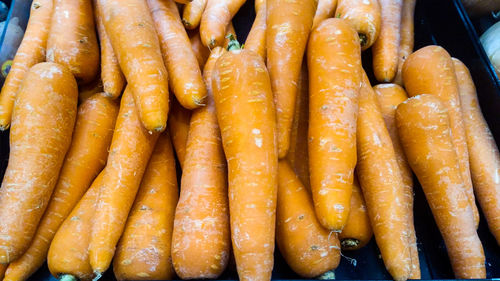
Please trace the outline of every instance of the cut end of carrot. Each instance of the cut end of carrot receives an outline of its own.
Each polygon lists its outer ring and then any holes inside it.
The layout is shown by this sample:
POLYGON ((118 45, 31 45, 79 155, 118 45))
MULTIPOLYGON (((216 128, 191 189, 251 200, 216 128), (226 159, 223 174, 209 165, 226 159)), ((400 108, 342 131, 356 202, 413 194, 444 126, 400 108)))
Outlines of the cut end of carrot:
POLYGON ((346 238, 348 239, 343 239, 341 242, 342 249, 345 250, 353 249, 357 247, 360 243, 361 242, 357 239, 351 238, 346 238))
POLYGON ((0 129, 1 131, 5 131, 5 130, 9 129, 10 126, 10 122, 4 119, 0 119, 0 129))
POLYGON ((332 271, 328 271, 321 275, 316 279, 320 280, 335 280, 335 273, 332 269, 332 271))
POLYGON ((75 281, 79 280, 74 276, 69 274, 65 274, 61 276, 60 276, 59 280, 62 281, 75 281))
POLYGON ((368 41, 368 39, 367 35, 366 35, 362 33, 358 33, 360 40, 361 47, 363 48, 367 45, 368 41))
POLYGON ((226 36, 226 38, 228 38, 230 40, 227 47, 228 51, 239 50, 241 49, 241 47, 240 43, 239 43, 234 35, 234 34, 231 33, 226 36))
POLYGON ((191 25, 188 21, 183 18, 181 19, 183 20, 181 20, 184 26, 188 29, 192 29, 191 25))

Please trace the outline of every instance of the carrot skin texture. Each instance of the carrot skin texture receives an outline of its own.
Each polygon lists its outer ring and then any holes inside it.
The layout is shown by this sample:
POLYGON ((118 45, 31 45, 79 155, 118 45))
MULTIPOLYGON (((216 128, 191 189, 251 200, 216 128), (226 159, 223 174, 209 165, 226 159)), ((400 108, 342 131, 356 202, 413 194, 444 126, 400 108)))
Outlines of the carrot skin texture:
POLYGON ((322 227, 316 217, 313 205, 312 198, 291 167, 287 160, 280 160, 278 176, 279 180, 277 207, 277 213, 276 240, 281 253, 290 267, 299 275, 306 278, 313 278, 337 267, 340 261, 340 244, 336 233, 332 233, 328 230, 322 227))
POLYGON ((393 82, 402 86, 403 86, 402 70, 404 62, 409 55, 413 52, 414 42, 414 15, 416 0, 403 0, 400 36, 400 44, 399 54, 398 67, 396 75, 393 82))
POLYGON ((10 154, 8 164, 0 190, 0 256, 0 264, 6 264, 18 259, 29 246, 55 186, 66 153, 69 147, 76 117, 78 94, 76 82, 73 76, 67 68, 54 63, 41 63, 32 67, 26 75, 17 95, 12 118, 12 127, 10 133, 10 154))
POLYGON ((397 72, 399 52, 400 36, 401 15, 403 0, 379 0, 381 11, 381 25, 380 34, 375 42, 374 42, 372 50, 373 58, 373 69, 376 79, 380 82, 389 82, 393 80, 397 72))
POLYGON ((182 17, 182 21, 186 29, 192 30, 198 27, 200 23, 202 15, 206 6, 207 2, 207 0, 193 0, 193 1, 187 4, 184 8, 182 17))
POLYGON ((157 30, 164 61, 167 69, 171 87, 177 99, 184 108, 193 109, 203 105, 206 94, 206 90, 197 60, 190 47, 190 41, 188 36, 181 21, 177 7, 173 0, 147 0, 148 5, 157 30))
POLYGON ((175 97, 171 99, 172 102, 171 109, 169 113, 168 124, 168 128, 170 137, 175 150, 176 155, 182 169, 184 162, 186 151, 186 145, 188 137, 191 116, 193 112, 181 106, 175 97))
POLYGON ((273 259, 275 231, 275 217, 277 190, 277 168, 278 163, 275 112, 272 96, 270 80, 263 60, 254 52, 242 49, 228 52, 218 59, 212 75, 212 85, 218 120, 221 132, 224 151, 227 159, 228 169, 228 186, 230 213, 231 237, 238 273, 240 280, 270 280, 273 266, 273 259))
POLYGON ((461 107, 464 119, 463 118, 466 131, 471 173, 475 194, 479 202, 484 215, 487 221, 490 231, 494 236, 498 244, 500 244, 500 185, 500 156, 498 148, 486 122, 481 112, 473 80, 468 69, 462 62, 457 59, 453 58, 454 67, 458 82, 461 107))
POLYGON ((349 212, 353 178, 356 161, 356 122, 358 110, 358 96, 361 84, 361 54, 358 35, 355 31, 345 20, 332 18, 325 20, 311 33, 307 53, 309 72, 309 162, 311 187, 316 213, 322 226, 333 231, 340 232, 346 223, 349 212))
POLYGON ((226 33, 226 28, 240 8, 244 4, 246 0, 207 0, 207 3, 201 19, 200 28, 200 36, 204 45, 211 48, 222 45, 224 41, 224 36, 226 33))
POLYGON ((169 107, 168 100, 168 75, 163 61, 155 26, 146 2, 142 0, 97 0, 101 10, 104 26, 122 71, 132 91, 139 113, 141 121, 148 131, 163 131, 166 125, 169 107))
POLYGON ((463 187, 464 183, 461 177, 457 156, 452 140, 451 127, 446 106, 434 95, 423 94, 409 99, 398 106, 396 113, 396 122, 400 138, 409 163, 421 184, 437 225, 445 242, 455 276, 460 279, 485 278, 485 259, 481 242, 477 234, 470 204, 463 187))
POLYGON ((181 279, 192 279, 217 278, 226 268, 230 254, 229 213, 227 190, 227 169, 211 87, 211 75, 217 59, 224 54, 224 49, 216 47, 212 52, 204 70, 204 75, 208 92, 207 105, 194 111, 191 119, 183 172, 181 182, 181 195, 176 209, 172 247, 172 258, 175 270, 181 279))
POLYGON ((416 51, 408 57, 403 66, 403 78, 405 87, 409 96, 412 97, 421 94, 432 94, 440 98, 446 106, 450 116, 451 130, 455 149, 459 158, 459 164, 465 190, 470 202, 477 228, 479 221, 479 213, 475 202, 469 164, 469 157, 465 127, 463 121, 463 115, 460 106, 460 102, 458 85, 452 61, 450 56, 446 50, 438 46, 427 46, 416 51))
POLYGON ((152 152, 159 134, 155 133, 151 134, 142 126, 136 105, 133 99, 131 86, 127 86, 123 95, 110 148, 106 166, 103 171, 103 176, 100 188, 99 198, 92 228, 89 249, 89 257, 92 268, 95 273, 103 273, 109 266, 113 257, 117 243, 124 229, 127 217, 133 203, 148 161, 152 152))
POLYGON ((194 30, 196 31, 192 31, 188 32, 191 44, 191 47, 200 67, 202 70, 210 54, 210 50, 205 46, 203 44, 200 37, 199 30, 194 30))
POLYGON ((372 46, 379 36, 381 27, 381 9, 378 0, 339 0, 338 6, 335 12, 337 18, 341 18, 347 20, 353 27, 357 31, 360 38, 361 49, 365 50, 372 46))
POLYGON ((251 50, 258 54, 266 61, 266 19, 267 21, 266 4, 267 0, 255 0, 255 6, 256 16, 253 24, 248 34, 247 38, 245 42, 245 49, 251 50))
POLYGON ((333 16, 337 7, 338 1, 336 0, 318 0, 318 5, 313 19, 313 23, 312 28, 315 28, 320 23, 324 20, 333 16))
POLYGON ((29 248, 20 258, 10 264, 6 273, 5 280, 25 280, 43 265, 51 242, 58 228, 81 198, 99 172, 103 169, 105 164, 118 110, 118 105, 101 94, 88 99, 79 107, 71 144, 66 156, 56 185, 50 201, 44 214, 29 248))

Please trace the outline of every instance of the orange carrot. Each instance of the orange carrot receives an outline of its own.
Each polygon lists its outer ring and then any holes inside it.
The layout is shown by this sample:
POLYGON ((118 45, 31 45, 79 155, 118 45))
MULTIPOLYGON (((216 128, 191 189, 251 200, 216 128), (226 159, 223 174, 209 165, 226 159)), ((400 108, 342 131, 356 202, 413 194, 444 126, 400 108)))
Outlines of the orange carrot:
POLYGON ((307 54, 309 73, 309 130, 308 134, 309 142, 309 162, 311 187, 316 213, 321 224, 328 229, 340 232, 346 223, 349 212, 353 178, 356 161, 356 122, 358 110, 358 95, 361 83, 361 54, 358 34, 344 19, 326 19, 311 33, 307 54))
POLYGON ((82 103, 86 100, 98 93, 104 92, 103 91, 103 85, 102 81, 100 77, 88 84, 79 86, 79 93, 78 98, 80 103, 82 103))
POLYGON ((22 81, 29 69, 34 65, 45 60, 46 43, 49 35, 49 30, 53 7, 53 0, 39 0, 33 2, 31 6, 29 21, 21 43, 14 58, 11 68, 2 88, 0 95, 0 130, 5 130, 9 128, 13 111, 15 98, 22 81))
POLYGON ((167 68, 169 79, 171 81, 170 85, 177 99, 184 108, 193 109, 204 104, 204 100, 206 96, 206 90, 196 58, 191 49, 189 39, 180 18, 178 10, 175 4, 172 0, 147 0, 159 37, 164 61, 167 68))
POLYGON ((462 179, 458 161, 458 157, 452 140, 451 125, 445 105, 436 96, 424 94, 409 99, 398 106, 396 113, 396 122, 401 142, 411 167, 421 184, 437 225, 445 242, 451 262, 455 277, 460 279, 481 278, 486 278, 485 265, 485 259, 482 246, 477 234, 470 204, 463 187, 464 183, 462 179))
POLYGON ((99 197, 98 205, 96 210, 90 239, 89 252, 90 263, 94 272, 98 275, 104 272, 109 266, 115 251, 115 247, 124 229, 127 217, 133 203, 148 161, 159 134, 150 134, 142 125, 133 99, 131 86, 127 86, 122 97, 120 108, 112 140, 106 167, 104 168, 99 197))
POLYGON ((84 101, 79 108, 71 145, 68 151, 50 202, 40 222, 36 233, 27 251, 18 259, 9 265, 5 280, 25 280, 39 268, 44 262, 51 242, 55 233, 64 220, 83 195, 94 179, 103 168, 105 164, 118 110, 118 105, 101 94, 97 94, 84 101))
POLYGON ((181 4, 187 4, 192 2, 194 0, 173 0, 176 2, 174 3, 181 4))
POLYGON ((221 132, 223 145, 228 164, 228 185, 230 213, 231 235, 233 248, 240 280, 269 280, 272 273, 275 230, 275 218, 277 187, 277 168, 278 163, 275 120, 275 113, 269 76, 262 58, 253 52, 239 48, 239 44, 234 40, 230 45, 228 52, 218 59, 212 75, 212 85, 218 120, 221 132))
POLYGON ((404 62, 409 55, 413 52, 414 42, 414 15, 416 0, 403 0, 403 4, 402 8, 400 37, 399 52, 398 66, 396 75, 393 82, 402 86, 403 86, 402 70, 404 62))
POLYGON ((163 131, 166 126, 169 106, 168 101, 168 85, 167 72, 163 62, 155 26, 146 2, 142 0, 97 0, 101 10, 104 26, 120 65, 133 94, 141 120, 146 129, 150 131, 163 131))
POLYGON ((245 0, 208 0, 204 11, 202 15, 200 26, 200 33, 201 39, 204 45, 210 48, 220 45, 224 42, 224 37, 226 33, 226 28, 236 13, 245 2, 245 0))
POLYGON ((338 6, 335 13, 338 18, 346 19, 358 33, 360 39, 361 49, 365 50, 372 46, 377 39, 379 35, 381 27, 381 9, 378 0, 339 0, 338 6))
POLYGON ((266 12, 266 0, 255 0, 255 6, 256 16, 252 26, 248 34, 244 47, 249 50, 254 51, 262 57, 265 62, 266 58, 266 21, 267 17, 266 12))
POLYGON ((204 65, 210 54, 210 50, 205 46, 202 44, 198 29, 195 31, 188 32, 191 44, 191 47, 201 69, 205 66, 204 65))
POLYGON ((208 91, 207 106, 194 111, 191 120, 185 160, 181 183, 181 193, 175 215, 174 228, 172 244, 172 258, 175 269, 181 279, 191 279, 217 278, 226 268, 230 252, 229 222, 227 188, 227 169, 211 88, 212 71, 218 58, 225 53, 223 48, 216 47, 212 52, 204 70, 204 76, 208 91))
POLYGON ((172 102, 171 109, 169 113, 168 124, 168 128, 170 137, 175 150, 176 155, 182 169, 184 161, 186 150, 186 146, 192 112, 190 110, 186 109, 180 105, 176 98, 171 99, 172 102))
POLYGON ((324 20, 328 18, 330 18, 334 15, 337 5, 338 0, 319 0, 318 3, 317 9, 315 13, 315 15, 313 19, 313 28, 317 26, 324 20))
POLYGON ((457 59, 453 58, 454 68, 458 82, 461 107, 464 119, 463 118, 466 131, 470 165, 472 179, 475 193, 488 223, 489 229, 500 245, 500 156, 498 148, 485 120, 481 112, 473 80, 468 69, 462 62, 457 59))
POLYGON ((12 118, 12 127, 10 133, 10 153, 8 165, 0 190, 0 247, 0 264, 9 263, 19 258, 29 246, 55 186, 66 153, 69 147, 76 117, 78 91, 75 79, 69 70, 63 66, 53 63, 39 63, 28 71, 18 92, 12 118))
POLYGON ((373 69, 376 79, 381 82, 389 82, 393 80, 397 71, 399 54, 400 34, 402 4, 404 0, 379 0, 381 11, 381 23, 380 34, 375 42, 374 42, 372 50, 373 56, 373 69))
POLYGON ((267 66, 269 70, 277 113, 278 143, 280 159, 286 156, 289 148, 291 128, 293 121, 297 91, 297 82, 299 78, 302 61, 317 5, 317 0, 299 0, 295 1, 281 0, 267 0, 267 29, 266 34, 267 66))
POLYGON ((198 27, 200 23, 202 15, 207 3, 207 0, 194 0, 189 3, 185 5, 183 12, 182 19, 183 25, 184 23, 185 28, 190 29, 194 29, 198 27))

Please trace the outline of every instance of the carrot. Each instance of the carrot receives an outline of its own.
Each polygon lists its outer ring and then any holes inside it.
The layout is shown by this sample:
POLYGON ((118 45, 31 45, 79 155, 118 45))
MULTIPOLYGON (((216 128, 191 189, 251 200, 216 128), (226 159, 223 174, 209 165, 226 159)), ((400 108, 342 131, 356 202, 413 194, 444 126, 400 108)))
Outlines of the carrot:
POLYGON ((453 58, 454 68, 458 82, 461 107, 466 131, 470 165, 472 179, 475 193, 488 223, 489 229, 500 245, 500 174, 500 155, 497 146, 489 128, 481 112, 473 80, 468 69, 462 62, 457 59, 453 58))
POLYGON ((470 204, 463 187, 464 183, 462 179, 457 156, 452 139, 451 124, 446 106, 436 96, 424 94, 410 98, 398 106, 396 113, 396 122, 401 142, 411 167, 421 184, 437 225, 445 242, 451 262, 455 277, 460 279, 481 278, 486 278, 485 265, 485 259, 482 246, 477 234, 470 204))
POLYGON ((381 24, 380 33, 372 48, 373 60, 373 69, 376 79, 381 82, 389 82, 393 80, 396 74, 398 65, 401 21, 401 13, 403 0, 379 0, 381 11, 381 24))
POLYGON ((148 131, 163 131, 166 126, 169 106, 168 101, 168 85, 167 72, 163 62, 155 26, 146 2, 142 0, 96 0, 101 10, 104 26, 125 77, 129 85, 139 112, 140 119, 148 131))
POLYGON ((0 279, 3 280, 5 271, 6 271, 8 265, 0 264, 0 279))
POLYGON ((177 99, 184 108, 191 109, 204 105, 204 100, 206 96, 206 90, 197 60, 190 47, 190 42, 180 18, 178 10, 175 4, 172 0, 147 0, 159 37, 164 60, 171 83, 170 85, 177 99))
POLYGON ((289 163, 285 160, 280 160, 278 177, 279 181, 277 208, 277 217, 276 240, 281 253, 290 267, 299 275, 306 278, 313 278, 337 267, 340 261, 340 244, 336 233, 332 233, 321 226, 315 215, 312 199, 307 190, 293 171, 289 163))
POLYGON ((98 276, 108 268, 115 251, 115 247, 124 229, 127 217, 133 203, 148 161, 159 134, 150 134, 142 125, 133 99, 131 86, 127 86, 123 95, 107 162, 104 172, 100 189, 99 199, 92 228, 89 249, 90 264, 93 270, 98 276))
POLYGON ((348 21, 358 33, 360 39, 361 49, 365 50, 372 46, 377 39, 379 35, 381 27, 381 9, 378 0, 339 0, 338 6, 335 12, 337 18, 341 18, 348 21))
POLYGON ((186 150, 186 146, 192 112, 190 110, 186 109, 180 105, 176 98, 171 99, 172 102, 171 109, 169 113, 168 124, 168 128, 172 143, 174 147, 177 158, 182 169, 184 161, 186 150))
POLYGON ((38 0, 32 2, 28 24, 22 41, 18 49, 1 91, 0 96, 0 130, 7 130, 10 125, 15 98, 22 81, 29 69, 34 65, 45 60, 46 43, 49 35, 49 29, 53 8, 53 0, 38 0))
POLYGON ((204 11, 202 15, 200 26, 200 33, 201 39, 204 45, 210 48, 220 45, 224 42, 224 37, 226 33, 226 28, 236 13, 245 2, 245 0, 208 0, 204 11))
POLYGON ((194 0, 173 0, 176 2, 174 3, 181 4, 187 4, 192 2, 194 0))
POLYGON ((349 216, 346 225, 339 235, 340 242, 343 250, 357 250, 365 246, 371 240, 373 233, 370 223, 364 198, 356 176, 355 175, 353 183, 351 201, 351 206, 349 216))
POLYGON ((9 265, 5 280, 25 280, 39 268, 44 262, 51 242, 55 233, 64 220, 78 202, 99 172, 103 169, 105 164, 118 110, 118 105, 101 94, 97 94, 84 101, 79 108, 75 127, 71 144, 62 167, 57 183, 48 206, 39 224, 30 246, 26 252, 18 259, 9 265))
POLYGON ((255 6, 256 16, 252 26, 248 34, 247 38, 245 42, 245 48, 249 50, 253 51, 258 54, 262 57, 265 62, 266 58, 266 21, 267 17, 266 12, 266 0, 255 0, 255 6))
POLYGON ((200 23, 202 15, 207 3, 207 0, 194 0, 189 3, 186 4, 184 8, 182 17, 182 21, 186 29, 194 29, 198 27, 200 23))
POLYGON ((414 15, 416 0, 403 0, 402 12, 401 18, 401 22, 400 37, 398 66, 396 75, 393 82, 402 86, 403 86, 402 70, 404 62, 409 55, 413 52, 414 42, 414 15))
POLYGON ((218 120, 221 132, 224 151, 227 159, 231 234, 233 249, 240 280, 270 280, 273 264, 275 229, 275 217, 277 190, 277 171, 278 157, 277 152, 275 111, 273 101, 270 81, 265 64, 261 57, 251 51, 241 50, 237 41, 233 41, 230 45, 228 52, 218 59, 212 75, 212 85, 218 120))
POLYGON ((270 75, 277 113, 278 143, 280 159, 286 156, 289 148, 291 129, 295 107, 297 91, 297 82, 299 78, 302 61, 317 5, 317 0, 299 0, 295 1, 281 0, 267 0, 267 28, 266 35, 267 65, 270 75))
POLYGON ((334 15, 337 5, 338 0, 319 0, 318 3, 317 9, 314 16, 313 20, 313 24, 312 26, 313 28, 317 26, 324 20, 328 18, 330 18, 334 15))
POLYGON ((326 19, 312 32, 309 41, 307 55, 309 71, 309 147, 308 145, 311 188, 317 216, 322 226, 333 231, 340 232, 346 223, 349 212, 354 170, 356 163, 356 121, 358 109, 358 95, 361 83, 361 54, 358 35, 355 31, 344 19, 326 19))
POLYGON ((211 88, 212 71, 218 58, 224 54, 224 49, 216 47, 212 52, 203 72, 208 91, 207 106, 194 111, 191 120, 185 160, 181 183, 181 193, 175 216, 172 246, 172 257, 174 266, 177 273, 182 279, 194 279, 217 278, 226 268, 230 252, 229 221, 227 190, 227 170, 211 88))
POLYGON ((8 164, 0 190, 0 247, 0 264, 9 263, 19 258, 28 247, 46 207, 57 180, 66 153, 70 145, 72 132, 75 122, 78 92, 75 79, 68 69, 63 66, 53 63, 41 63, 34 66, 27 72, 16 98, 12 119, 12 127, 10 133, 10 154, 8 164))
POLYGON ((226 30, 226 34, 224 39, 224 43, 223 45, 224 49, 227 49, 231 40, 230 38, 234 38, 234 40, 237 40, 237 38, 235 30, 233 25, 232 22, 230 22, 227 27, 226 30))
POLYGON ((446 50, 438 46, 428 46, 418 50, 409 56, 403 66, 403 78, 405 87, 409 96, 415 96, 421 94, 433 94, 440 98, 444 103, 450 115, 450 120, 453 143, 459 159, 459 163, 465 190, 470 202, 477 228, 479 221, 479 215, 474 196, 469 165, 469 155, 467 146, 466 135, 460 103, 458 85, 452 61, 450 56, 446 50))
POLYGON ((190 38, 191 46, 193 53, 194 53, 199 65, 201 70, 204 66, 204 65, 210 54, 210 50, 205 46, 202 44, 198 29, 194 31, 188 32, 189 38, 190 38))
POLYGON ((79 86, 79 92, 78 99, 80 103, 82 103, 86 100, 98 93, 104 92, 102 80, 99 76, 97 79, 88 84, 79 86))
POLYGON ((88 248, 89 244, 93 218, 97 205, 99 194, 99 189, 101 185, 103 176, 103 171, 96 178, 85 194, 61 225, 55 234, 49 249, 47 256, 47 263, 51 274, 62 281, 73 281, 77 280, 88 281, 93 279, 93 272, 89 260, 88 248))
POLYGON ((94 6, 94 13, 97 31, 100 43, 100 47, 101 53, 100 52, 101 68, 101 79, 103 82, 104 91, 110 98, 116 98, 120 96, 124 87, 126 82, 120 67, 116 56, 104 26, 100 4, 98 0, 93 0, 94 6))

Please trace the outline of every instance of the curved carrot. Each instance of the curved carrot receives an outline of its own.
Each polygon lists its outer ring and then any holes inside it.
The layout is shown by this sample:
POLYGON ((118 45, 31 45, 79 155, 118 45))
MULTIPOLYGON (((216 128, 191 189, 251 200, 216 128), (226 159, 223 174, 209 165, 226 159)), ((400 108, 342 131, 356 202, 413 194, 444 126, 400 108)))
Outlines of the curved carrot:
POLYGON ((79 86, 79 90, 78 99, 80 103, 84 103, 83 102, 96 94, 104 92, 103 91, 103 85, 102 81, 100 77, 99 77, 90 83, 85 85, 79 86))
POLYGON ((185 5, 182 16, 182 21, 186 29, 194 29, 198 27, 200 23, 202 15, 206 6, 207 2, 207 0, 193 0, 193 1, 185 5))
POLYGON ((5 280, 25 280, 39 268, 44 262, 51 242, 58 228, 83 195, 99 172, 103 169, 105 164, 118 110, 118 105, 101 94, 97 94, 84 101, 79 108, 71 144, 66 156, 57 182, 46 210, 38 226, 37 231, 27 251, 18 259, 9 265, 6 275, 5 280))
POLYGON ((403 0, 377 0, 380 2, 381 14, 381 24, 380 33, 372 48, 373 62, 373 69, 376 79, 381 82, 389 82, 393 80, 396 74, 398 65, 400 37, 401 17, 402 6, 403 0))
POLYGON ((0 190, 0 247, 0 263, 4 264, 9 263, 19 258, 29 246, 55 186, 66 153, 70 145, 76 117, 78 92, 76 82, 72 74, 66 67, 53 63, 39 63, 29 70, 18 92, 12 118, 12 127, 10 131, 10 154, 8 164, 0 190))
POLYGON ((141 120, 146 129, 150 131, 163 131, 166 126, 169 106, 168 101, 168 75, 164 64, 154 23, 146 2, 142 0, 97 0, 103 20, 106 31, 123 72, 134 96, 141 120))
POLYGON ((172 143, 174 147, 177 158, 182 169, 184 162, 186 150, 186 146, 192 112, 190 110, 186 109, 180 105, 176 98, 171 99, 172 102, 171 109, 169 113, 168 124, 168 128, 172 143))
POLYGON ((460 103, 458 85, 452 61, 450 56, 446 50, 438 46, 428 46, 418 50, 409 56, 403 66, 403 78, 405 87, 409 96, 415 96, 421 94, 433 94, 440 98, 446 106, 450 116, 451 130, 455 149, 459 158, 459 163, 465 190, 470 202, 477 228, 479 221, 479 215, 474 196, 469 164, 469 155, 467 146, 466 135, 460 103))
POLYGON ((266 58, 266 21, 267 17, 266 12, 266 0, 255 0, 255 6, 256 16, 252 26, 249 32, 244 45, 245 49, 253 51, 260 55, 265 62, 266 58))
POLYGON ((324 20, 328 18, 330 18, 334 15, 337 5, 338 0, 319 0, 318 3, 317 9, 314 16, 313 20, 313 24, 312 26, 313 28, 317 26, 324 20))
POLYGON ((409 163, 421 184, 437 225, 444 239, 456 278, 462 279, 479 278, 485 278, 485 259, 482 246, 477 234, 470 204, 463 187, 464 183, 462 179, 457 156, 452 140, 451 125, 445 105, 436 96, 424 94, 410 98, 398 106, 396 113, 396 122, 400 138, 409 163))
POLYGON ((45 60, 46 45, 49 34, 50 23, 53 10, 53 0, 38 0, 32 2, 28 24, 22 41, 17 51, 10 69, 2 88, 0 95, 0 130, 5 130, 9 128, 13 111, 15 98, 23 79, 30 68, 34 65, 45 60))
POLYGON ((403 0, 403 4, 402 8, 400 37, 398 66, 396 75, 393 82, 402 86, 403 86, 402 70, 404 62, 409 55, 413 52, 414 42, 414 15, 416 0, 403 0))
POLYGON ((302 61, 317 5, 317 0, 299 0, 295 1, 283 0, 267 0, 267 26, 266 37, 267 65, 270 75, 277 113, 278 143, 280 159, 286 156, 289 148, 291 128, 293 121, 297 91, 297 82, 299 78, 302 61))
POLYGON ((234 16, 245 2, 245 0, 208 0, 204 11, 202 15, 200 26, 200 33, 201 39, 204 45, 210 48, 221 45, 224 41, 224 37, 226 33, 226 29, 234 16))
POLYGON ((346 223, 349 212, 353 178, 356 161, 356 122, 358 111, 358 95, 361 83, 361 54, 358 34, 344 19, 326 19, 311 33, 307 55, 309 71, 309 161, 311 188, 317 216, 323 227, 340 232, 346 223))
POLYGON ((211 88, 212 71, 218 58, 224 54, 224 49, 216 47, 212 52, 204 70, 204 75, 208 91, 207 106, 194 110, 189 128, 189 136, 181 183, 181 195, 176 209, 172 245, 172 259, 177 274, 183 279, 217 278, 226 268, 230 253, 229 220, 227 190, 227 169, 211 88))
POLYGON ((196 58, 201 70, 204 66, 204 65, 210 54, 210 51, 206 46, 205 47, 201 41, 200 35, 198 30, 189 32, 188 33, 190 39, 191 45, 192 50, 196 58))
POLYGON ((240 280, 270 280, 273 265, 273 259, 275 231, 275 214, 277 190, 277 153, 275 112, 272 96, 270 81, 264 62, 258 55, 251 51, 239 49, 238 43, 233 41, 228 52, 218 59, 212 75, 212 85, 218 120, 221 132, 223 145, 228 164, 228 185, 230 213, 231 235, 234 254, 240 280))
POLYGON ((477 197, 484 215, 485 215, 490 231, 494 236, 500 245, 500 156, 498 148, 485 120, 481 112, 473 80, 467 67, 458 59, 452 58, 454 65, 454 69, 458 80, 460 100, 464 123, 466 131, 471 173, 475 194, 477 197))
POLYGON ((167 69, 171 87, 177 99, 184 108, 193 109, 203 105, 206 94, 206 90, 197 60, 190 47, 190 42, 180 18, 176 4, 171 0, 147 0, 159 37, 164 60, 167 69))
POLYGON ((104 272, 109 266, 115 251, 115 247, 124 229, 127 217, 133 203, 147 164, 159 134, 150 134, 142 125, 133 99, 131 86, 127 86, 123 94, 109 153, 106 166, 103 171, 103 175, 100 189, 98 205, 94 217, 94 222, 92 228, 89 249, 89 258, 93 271, 98 275, 104 272))
POLYGON ((338 6, 335 13, 337 18, 341 18, 348 21, 358 33, 360 39, 361 49, 365 50, 372 46, 378 37, 381 29, 381 9, 378 0, 339 0, 338 6))

